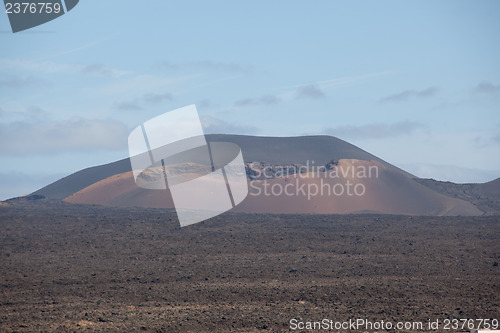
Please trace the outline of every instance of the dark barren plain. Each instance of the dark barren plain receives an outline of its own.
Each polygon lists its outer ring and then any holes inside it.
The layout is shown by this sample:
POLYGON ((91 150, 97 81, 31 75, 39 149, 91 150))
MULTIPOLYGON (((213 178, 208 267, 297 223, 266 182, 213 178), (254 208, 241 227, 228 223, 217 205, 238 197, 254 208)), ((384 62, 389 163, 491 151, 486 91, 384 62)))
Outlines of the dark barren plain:
POLYGON ((422 321, 461 318, 499 318, 500 306, 500 216, 464 217, 427 217, 384 215, 277 215, 230 213, 181 229, 174 212, 166 209, 124 209, 69 204, 42 200, 33 202, 11 202, 0 207, 0 331, 43 331, 47 332, 98 331, 141 331, 154 332, 289 331, 289 320, 317 321, 326 318, 338 321, 361 318, 376 321, 422 321))

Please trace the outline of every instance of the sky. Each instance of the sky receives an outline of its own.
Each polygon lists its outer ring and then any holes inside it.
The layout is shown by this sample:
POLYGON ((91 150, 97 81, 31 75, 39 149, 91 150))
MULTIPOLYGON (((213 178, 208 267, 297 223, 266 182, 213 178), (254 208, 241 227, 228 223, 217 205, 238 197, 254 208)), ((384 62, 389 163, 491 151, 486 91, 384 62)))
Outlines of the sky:
POLYGON ((168 111, 195 103, 206 133, 224 133, 271 136, 331 135, 338 137, 420 177, 464 183, 489 181, 500 177, 500 27, 500 1, 469 1, 250 1, 82 0, 73 10, 55 20, 22 32, 12 33, 6 12, 0 13, 0 200, 29 193, 60 178, 82 169, 128 157, 127 138, 132 129, 149 119, 168 111))

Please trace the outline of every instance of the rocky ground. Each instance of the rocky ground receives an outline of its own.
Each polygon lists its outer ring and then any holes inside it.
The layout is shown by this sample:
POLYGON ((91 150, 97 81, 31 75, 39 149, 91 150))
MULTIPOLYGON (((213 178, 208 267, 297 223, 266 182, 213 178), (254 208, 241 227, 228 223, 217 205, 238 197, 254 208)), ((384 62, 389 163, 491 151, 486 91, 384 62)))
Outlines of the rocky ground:
POLYGON ((148 209, 118 209, 45 202, 15 203, 0 206, 0 332, 61 331, 138 331, 155 332, 288 331, 293 318, 303 321, 318 321, 324 318, 340 321, 362 318, 373 321, 429 321, 459 318, 476 319, 500 319, 500 217, 426 217, 359 215, 350 216, 226 214, 202 223, 180 229, 173 211, 148 209))

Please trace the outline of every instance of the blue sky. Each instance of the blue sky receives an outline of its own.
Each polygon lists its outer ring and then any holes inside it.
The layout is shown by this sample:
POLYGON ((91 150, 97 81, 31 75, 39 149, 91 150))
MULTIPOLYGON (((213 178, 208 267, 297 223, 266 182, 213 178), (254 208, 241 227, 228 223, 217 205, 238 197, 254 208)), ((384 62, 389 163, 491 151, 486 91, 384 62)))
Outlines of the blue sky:
POLYGON ((482 182, 500 177, 500 45, 500 1, 484 1, 179 1, 82 0, 72 11, 55 20, 24 32, 12 34, 5 12, 0 16, 0 199, 28 193, 61 177, 84 168, 127 157, 127 135, 134 127, 159 114, 190 104, 196 104, 206 132, 278 136, 329 134, 346 140, 418 176, 458 182, 482 182))

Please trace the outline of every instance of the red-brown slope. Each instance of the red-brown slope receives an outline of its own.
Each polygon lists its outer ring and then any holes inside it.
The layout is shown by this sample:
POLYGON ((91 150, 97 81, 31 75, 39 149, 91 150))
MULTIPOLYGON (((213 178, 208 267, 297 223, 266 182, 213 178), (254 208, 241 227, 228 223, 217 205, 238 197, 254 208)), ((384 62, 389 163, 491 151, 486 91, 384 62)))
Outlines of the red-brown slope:
MULTIPOLYGON (((342 159, 336 167, 340 172, 333 174, 314 172, 271 179, 249 181, 249 194, 245 200, 233 210, 242 212, 259 213, 336 214, 367 212, 394 214, 425 215, 479 215, 483 213, 469 202, 448 197, 438 193, 420 184, 399 171, 375 161, 364 161, 352 159, 342 159), (369 170, 370 166, 374 170, 372 174, 357 174, 361 170, 369 170)), ((145 190, 136 186, 131 171, 106 178, 67 197, 64 201, 75 203, 96 204, 125 207, 134 207, 173 208, 173 202, 168 190, 145 190)))

